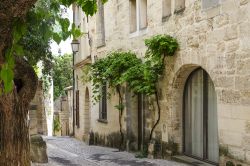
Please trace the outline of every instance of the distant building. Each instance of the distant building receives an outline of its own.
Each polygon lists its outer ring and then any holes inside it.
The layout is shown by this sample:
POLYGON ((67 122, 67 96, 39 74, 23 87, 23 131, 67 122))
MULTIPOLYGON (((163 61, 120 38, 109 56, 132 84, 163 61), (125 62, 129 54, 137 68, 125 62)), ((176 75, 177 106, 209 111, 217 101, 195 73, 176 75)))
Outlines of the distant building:
MULTIPOLYGON (((95 62, 95 57, 102 58, 109 52, 114 50, 133 51, 140 57, 145 54, 146 48, 143 40, 157 34, 168 34, 174 36, 178 40, 180 47, 175 56, 166 58, 166 66, 164 75, 160 82, 159 94, 161 110, 161 119, 154 133, 154 158, 169 158, 173 156, 181 160, 186 160, 199 163, 203 162, 215 165, 250 165, 250 159, 250 22, 250 0, 244 0, 151 0, 123 0, 115 1, 109 0, 104 6, 99 0, 98 13, 92 17, 88 17, 82 12, 80 7, 73 6, 74 16, 74 22, 81 30, 88 33, 79 39, 81 49, 75 56, 74 68, 75 72, 74 94, 75 98, 74 108, 75 122, 75 138, 88 141, 91 135, 94 144, 116 147, 119 145, 119 133, 118 112, 114 107, 117 103, 117 96, 113 95, 109 101, 105 96, 98 104, 91 103, 91 83, 82 83, 83 68, 87 65, 95 62)), ((158 117, 154 101, 141 95, 135 96, 123 87, 127 94, 123 96, 126 103, 126 107, 122 120, 124 133, 126 133, 126 145, 128 150, 139 150, 148 145, 148 139, 149 133, 158 117)), ((109 88, 104 88, 103 95, 107 92, 109 88)))
POLYGON ((58 98, 54 103, 54 125, 58 122, 55 122, 56 121, 58 121, 60 125, 59 130, 57 131, 53 131, 55 136, 69 136, 73 135, 73 131, 72 112, 72 96, 71 98, 72 87, 68 87, 64 89, 66 91, 66 95, 58 98))

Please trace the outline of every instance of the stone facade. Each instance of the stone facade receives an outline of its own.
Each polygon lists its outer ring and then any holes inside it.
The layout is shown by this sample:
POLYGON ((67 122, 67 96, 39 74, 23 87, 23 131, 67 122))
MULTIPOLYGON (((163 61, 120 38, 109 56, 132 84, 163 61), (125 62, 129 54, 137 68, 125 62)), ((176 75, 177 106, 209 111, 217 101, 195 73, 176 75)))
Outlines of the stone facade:
POLYGON ((47 135, 47 125, 46 116, 44 108, 44 99, 42 85, 42 81, 39 81, 38 84, 36 93, 34 99, 31 101, 29 109, 29 125, 30 135, 40 134, 45 135, 47 135))
MULTIPOLYGON (((250 4, 249 0, 223 0, 219 1, 191 0, 171 0, 170 3, 163 0, 150 0, 146 1, 146 16, 142 8, 138 7, 138 4, 145 4, 144 0, 137 0, 136 3, 126 0, 109 0, 104 6, 104 12, 88 18, 77 7, 73 7, 75 14, 75 21, 82 31, 88 32, 88 34, 80 39, 81 47, 80 52, 76 54, 75 69, 76 89, 78 89, 80 94, 79 104, 80 118, 80 127, 76 129, 75 136, 81 140, 90 131, 97 134, 103 138, 103 144, 108 145, 107 137, 113 134, 119 132, 118 117, 118 113, 114 108, 118 100, 116 95, 111 96, 111 99, 107 101, 107 122, 99 121, 99 105, 91 102, 86 109, 86 101, 92 101, 85 98, 91 96, 91 83, 81 83, 82 70, 88 58, 93 63, 95 59, 104 57, 108 52, 116 50, 121 50, 125 51, 130 50, 136 53, 140 57, 144 56, 146 49, 144 42, 145 39, 158 34, 168 34, 174 36, 178 40, 180 47, 175 56, 166 58, 166 64, 164 75, 159 83, 161 113, 161 119, 154 134, 155 139, 161 154, 156 154, 157 157, 163 157, 170 154, 174 151, 182 155, 184 146, 183 121, 183 96, 185 84, 191 72, 200 67, 206 71, 211 78, 215 87, 217 108, 218 130, 220 153, 220 165, 238 164, 245 165, 250 164, 250 81, 250 4), (100 34, 99 17, 103 17, 104 21, 104 36, 100 34), (146 18, 146 27, 140 28, 140 21, 146 18), (88 120, 89 131, 84 130, 85 120, 88 120), (138 15, 136 21, 131 21, 132 15, 138 15), (105 44, 100 46, 100 38, 104 38, 105 44), (133 13, 134 8, 130 7, 136 4, 136 9, 141 9, 133 13), (131 28, 132 24, 136 24, 136 26, 131 34, 131 28), (167 8, 162 4, 168 4, 167 8)), ((154 111, 154 101, 150 104, 144 104, 143 108, 143 128, 144 138, 146 138, 148 132, 153 125, 157 118, 157 111, 154 111)), ((133 102, 128 102, 131 106, 126 108, 123 119, 123 126, 126 133, 130 129, 138 129, 137 117, 140 114, 130 115, 131 107, 137 106, 136 98, 133 102)), ((139 131, 134 131, 136 141, 139 135, 139 131)), ((128 96, 123 96, 128 100, 128 96)))
POLYGON ((58 98, 54 103, 54 124, 56 119, 57 121, 58 119, 60 126, 60 130, 58 131, 53 131, 55 136, 69 136, 73 134, 73 130, 72 113, 72 99, 71 95, 72 87, 67 87, 66 89, 65 87, 66 95, 58 98))

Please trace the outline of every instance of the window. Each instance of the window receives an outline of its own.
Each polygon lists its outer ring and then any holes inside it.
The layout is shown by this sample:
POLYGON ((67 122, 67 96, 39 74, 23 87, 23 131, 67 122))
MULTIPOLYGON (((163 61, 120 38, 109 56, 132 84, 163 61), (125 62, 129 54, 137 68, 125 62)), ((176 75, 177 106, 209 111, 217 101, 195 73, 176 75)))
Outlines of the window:
POLYGON ((136 31, 137 30, 137 26, 136 23, 137 25, 136 21, 137 23, 137 19, 136 16, 137 18, 136 10, 137 12, 136 7, 136 0, 130 0, 130 31, 131 33, 136 31))
POLYGON ((192 73, 189 77, 188 81, 186 82, 184 96, 184 143, 185 141, 184 149, 184 153, 189 156, 198 158, 215 163, 219 163, 219 156, 218 133, 217 110, 216 95, 213 83, 211 79, 207 73, 203 69, 199 68, 192 73))
POLYGON ((162 9, 162 14, 163 18, 166 17, 170 16, 171 14, 171 0, 163 0, 162 9))
POLYGON ((80 125, 80 123, 79 118, 80 120, 79 115, 79 90, 77 90, 76 93, 76 125, 79 129, 80 125))
POLYGON ((99 108, 99 120, 107 120, 107 85, 105 85, 107 84, 103 85, 101 90, 102 92, 100 101, 99 105, 100 103, 99 108))
POLYGON ((140 8, 139 13, 140 17, 140 21, 139 19, 140 23, 140 29, 143 29, 147 27, 147 0, 140 0, 140 6, 139 4, 140 8))
POLYGON ((185 10, 185 0, 175 0, 175 12, 178 12, 183 10, 184 8, 185 10))
POLYGON ((219 4, 219 0, 202 0, 202 9, 207 9, 217 6, 219 4))
POLYGON ((129 1, 130 5, 130 33, 132 33, 146 28, 147 26, 147 0, 131 0, 129 1))
POLYGON ((96 31, 97 35, 96 35, 97 37, 97 47, 100 47, 105 45, 105 29, 104 14, 104 6, 101 0, 98 0, 98 9, 97 16, 96 29, 97 33, 96 31))

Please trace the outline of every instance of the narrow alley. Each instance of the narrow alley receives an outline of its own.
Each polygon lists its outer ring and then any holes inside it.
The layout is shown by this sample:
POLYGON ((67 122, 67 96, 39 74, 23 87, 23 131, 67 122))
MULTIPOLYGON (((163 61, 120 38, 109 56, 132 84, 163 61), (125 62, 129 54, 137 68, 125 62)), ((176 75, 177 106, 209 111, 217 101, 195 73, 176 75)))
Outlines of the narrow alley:
POLYGON ((121 166, 178 166, 184 166, 186 165, 170 161, 162 160, 139 159, 134 157, 134 154, 126 152, 120 152, 116 149, 109 148, 96 146, 88 146, 84 143, 73 138, 67 137, 44 137, 44 139, 47 143, 47 148, 49 163, 45 164, 34 164, 31 166, 121 166))

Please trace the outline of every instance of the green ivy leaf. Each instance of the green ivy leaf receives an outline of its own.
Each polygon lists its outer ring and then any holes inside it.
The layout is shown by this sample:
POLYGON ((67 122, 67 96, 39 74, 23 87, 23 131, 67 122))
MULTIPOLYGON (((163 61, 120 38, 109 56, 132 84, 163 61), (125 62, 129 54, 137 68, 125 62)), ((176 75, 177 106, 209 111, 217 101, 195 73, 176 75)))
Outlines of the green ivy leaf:
POLYGON ((80 7, 81 5, 82 10, 86 13, 84 14, 92 16, 97 12, 97 0, 77 0, 77 3, 80 7))
POLYGON ((24 51, 22 46, 17 44, 16 43, 13 47, 13 49, 17 55, 24 55, 24 51))
POLYGON ((58 20, 61 26, 63 32, 68 32, 68 29, 70 25, 70 23, 69 19, 65 18, 59 18, 59 20, 58 20))
POLYGON ((83 34, 80 29, 75 26, 75 24, 72 24, 71 34, 72 34, 73 39, 77 39, 79 37, 83 35, 83 34))
POLYGON ((61 44, 60 43, 62 39, 61 37, 58 33, 54 33, 53 35, 53 39, 57 44, 61 44))

